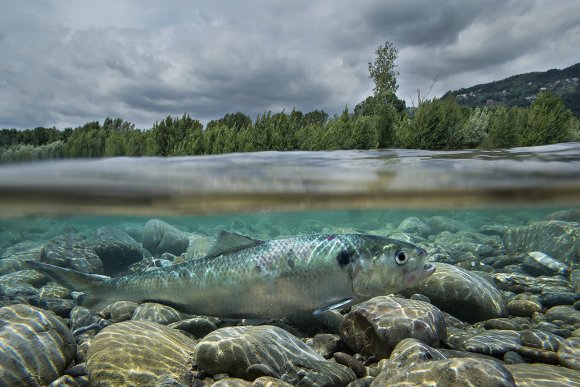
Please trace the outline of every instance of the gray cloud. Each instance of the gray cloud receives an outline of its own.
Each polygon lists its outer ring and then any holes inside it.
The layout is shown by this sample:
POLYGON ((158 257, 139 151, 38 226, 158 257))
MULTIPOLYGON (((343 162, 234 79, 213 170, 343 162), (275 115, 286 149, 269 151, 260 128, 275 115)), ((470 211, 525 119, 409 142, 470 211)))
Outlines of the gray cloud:
POLYGON ((340 112, 347 105, 352 108, 372 92, 372 84, 368 77, 367 62, 373 59, 375 46, 389 39, 400 49, 399 68, 399 96, 408 100, 418 87, 425 92, 436 77, 431 97, 436 97, 448 90, 493 80, 519 73, 571 65, 578 61, 576 45, 580 38, 580 3, 574 0, 548 1, 513 0, 507 1, 491 0, 482 4, 455 0, 444 0, 436 2, 380 0, 353 2, 344 0, 277 2, 258 0, 242 2, 216 1, 199 4, 187 1, 105 1, 90 3, 69 0, 56 2, 9 2, 0 16, 0 75, 0 127, 75 126, 109 116, 123 118, 145 128, 168 115, 180 115, 186 112, 204 122, 239 110, 253 117, 265 111, 324 109, 331 114, 340 112))

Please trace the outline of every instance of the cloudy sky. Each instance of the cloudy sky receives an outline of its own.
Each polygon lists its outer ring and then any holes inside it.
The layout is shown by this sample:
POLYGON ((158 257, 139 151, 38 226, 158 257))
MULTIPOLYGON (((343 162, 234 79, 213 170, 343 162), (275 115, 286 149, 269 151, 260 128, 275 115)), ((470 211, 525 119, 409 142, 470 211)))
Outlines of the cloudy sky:
POLYGON ((306 112, 321 108, 330 114, 340 113, 346 104, 351 109, 372 92, 372 83, 368 76, 367 63, 374 58, 374 49, 388 39, 399 49, 399 97, 410 103, 416 89, 426 92, 435 81, 430 97, 438 97, 448 90, 504 78, 519 73, 566 67, 580 61, 580 0, 488 0, 484 1, 446 0, 431 1, 405 0, 306 0, 188 1, 184 0, 14 1, 3 0, 0 18, 0 128, 31 128, 39 126, 73 127, 110 116, 123 118, 142 128, 150 128, 156 120, 186 112, 205 123, 229 112, 241 111, 253 117, 262 112, 297 109, 306 112))

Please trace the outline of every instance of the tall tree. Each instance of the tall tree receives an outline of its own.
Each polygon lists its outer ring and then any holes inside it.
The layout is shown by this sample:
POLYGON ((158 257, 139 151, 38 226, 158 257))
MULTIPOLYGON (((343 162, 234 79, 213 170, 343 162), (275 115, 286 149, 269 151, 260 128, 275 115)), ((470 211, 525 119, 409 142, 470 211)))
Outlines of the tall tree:
POLYGON ((398 57, 398 50, 391 42, 386 41, 384 45, 380 45, 375 49, 376 57, 374 61, 368 63, 369 76, 375 84, 373 90, 375 97, 380 97, 387 102, 396 99, 395 94, 398 88, 396 77, 400 74, 396 69, 395 61, 398 57))

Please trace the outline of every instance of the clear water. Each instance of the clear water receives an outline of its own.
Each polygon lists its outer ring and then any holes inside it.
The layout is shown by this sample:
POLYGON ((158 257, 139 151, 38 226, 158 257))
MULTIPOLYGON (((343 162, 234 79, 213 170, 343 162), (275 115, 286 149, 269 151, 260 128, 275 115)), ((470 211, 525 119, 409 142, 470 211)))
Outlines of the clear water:
MULTIPOLYGON (((60 235, 75 234, 90 238, 100 226, 110 226, 122 229, 141 227, 151 218, 162 219, 184 232, 216 236, 221 229, 263 239, 307 233, 345 232, 399 235, 398 227, 405 218, 416 217, 427 223, 434 216, 448 217, 464 225, 466 231, 479 232, 486 226, 521 227, 544 221, 553 212, 565 210, 580 210, 580 142, 541 147, 490 151, 435 152, 402 150, 315 152, 269 152, 200 157, 79 160, 21 164, 0 167, 0 258, 9 258, 4 253, 24 242, 40 244, 60 235)), ((578 267, 578 255, 562 259, 573 269, 578 267)), ((433 237, 415 237, 414 241, 420 245, 433 243, 433 237)), ((466 266, 477 264, 478 256, 469 258, 466 266)))

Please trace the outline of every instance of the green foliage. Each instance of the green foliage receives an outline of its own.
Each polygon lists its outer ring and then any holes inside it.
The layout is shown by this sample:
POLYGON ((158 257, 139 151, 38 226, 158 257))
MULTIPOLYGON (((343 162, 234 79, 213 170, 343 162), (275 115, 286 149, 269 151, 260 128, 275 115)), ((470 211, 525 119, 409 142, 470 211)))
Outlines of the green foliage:
POLYGON ((398 50, 391 42, 387 41, 384 45, 379 45, 375 51, 376 57, 374 61, 368 63, 369 76, 373 81, 375 85, 373 89, 374 95, 383 98, 388 98, 395 95, 398 88, 396 77, 400 74, 396 69, 395 62, 398 56, 398 50))
POLYGON ((64 145, 62 141, 58 140, 47 144, 36 146, 29 144, 18 144, 8 147, 0 148, 0 161, 4 163, 11 162, 31 161, 35 160, 58 159, 63 157, 63 151, 64 145))
POLYGON ((517 145, 517 141, 519 128, 518 121, 518 117, 521 118, 521 114, 517 108, 507 108, 502 106, 494 110, 489 118, 487 130, 487 135, 485 139, 482 143, 482 147, 490 149, 499 148, 508 148, 517 145))
POLYGON ((467 118, 460 134, 463 146, 469 148, 475 148, 486 141, 488 134, 488 129, 491 118, 491 114, 489 110, 485 108, 481 108, 477 107, 467 118))
POLYGON ((562 100, 558 97, 550 93, 540 93, 536 99, 532 104, 528 114, 527 122, 520 135, 520 144, 524 146, 529 146, 558 143, 568 141, 570 133, 572 114, 565 106, 562 100))
POLYGON ((428 101, 424 101, 416 110, 412 123, 412 128, 402 127, 406 131, 398 136, 400 139, 404 138, 407 145, 412 144, 412 146, 421 149, 431 149, 435 150, 456 149, 461 147, 461 133, 464 122, 464 116, 462 110, 457 104, 453 98, 448 98, 444 100, 435 99, 428 101))

